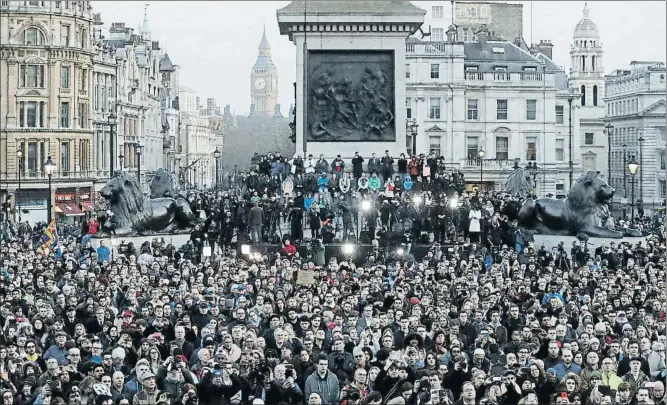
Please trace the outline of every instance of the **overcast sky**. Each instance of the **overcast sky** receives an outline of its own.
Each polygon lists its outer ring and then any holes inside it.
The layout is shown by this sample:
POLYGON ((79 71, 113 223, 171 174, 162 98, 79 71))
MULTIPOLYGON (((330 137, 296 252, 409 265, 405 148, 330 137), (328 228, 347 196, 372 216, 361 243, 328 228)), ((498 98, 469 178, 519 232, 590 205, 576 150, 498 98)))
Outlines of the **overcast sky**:
MULTIPOLYGON (((113 22, 124 22, 131 27, 138 28, 143 20, 144 4, 148 4, 148 18, 153 40, 158 40, 171 57, 172 62, 181 66, 181 85, 196 89, 202 98, 215 97, 219 106, 231 104, 233 110, 240 114, 249 112, 250 98, 250 71, 255 60, 264 25, 279 74, 279 101, 282 105, 282 112, 286 115, 293 98, 292 84, 295 79, 295 48, 288 38, 279 34, 275 11, 285 6, 289 1, 92 1, 95 11, 101 13, 106 28, 113 22)), ((589 6, 591 19, 597 24, 604 49, 604 67, 607 74, 615 69, 628 67, 631 60, 647 60, 666 61, 666 1, 590 1, 589 6)), ((584 1, 507 1, 524 4, 524 39, 531 43, 531 6, 532 2, 532 43, 542 39, 550 39, 554 45, 554 58, 556 63, 569 69, 569 52, 574 27, 582 16, 584 1)), ((415 4, 426 10, 433 4, 442 3, 449 19, 450 1, 414 1, 415 4)))

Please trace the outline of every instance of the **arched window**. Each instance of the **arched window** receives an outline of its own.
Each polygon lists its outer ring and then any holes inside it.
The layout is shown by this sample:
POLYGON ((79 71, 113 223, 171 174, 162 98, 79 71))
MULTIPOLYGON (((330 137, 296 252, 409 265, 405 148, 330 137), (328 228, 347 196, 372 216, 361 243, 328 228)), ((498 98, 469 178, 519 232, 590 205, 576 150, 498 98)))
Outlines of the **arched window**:
POLYGON ((581 56, 581 71, 584 72, 586 71, 586 58, 585 56, 581 56))
POLYGON ((588 47, 587 46, 587 41, 584 41, 584 48, 588 47))
POLYGON ((596 62, 595 57, 596 56, 591 56, 591 71, 595 72, 596 71, 596 67, 595 62, 596 62))
POLYGON ((582 85, 581 88, 581 106, 585 106, 586 104, 586 89, 584 85, 582 85))
POLYGON ((597 85, 594 85, 593 88, 593 106, 597 106, 598 104, 598 89, 597 85))
POLYGON ((44 45, 44 37, 40 31, 36 28, 32 27, 33 28, 27 28, 24 32, 24 45, 44 45))

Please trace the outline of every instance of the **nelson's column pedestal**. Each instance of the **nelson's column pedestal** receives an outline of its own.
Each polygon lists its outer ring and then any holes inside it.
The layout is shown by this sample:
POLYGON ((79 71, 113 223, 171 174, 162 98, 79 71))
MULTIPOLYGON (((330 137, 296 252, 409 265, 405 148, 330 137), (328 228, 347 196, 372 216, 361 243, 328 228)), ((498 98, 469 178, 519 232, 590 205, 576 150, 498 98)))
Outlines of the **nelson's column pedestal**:
POLYGON ((351 158, 357 150, 365 158, 374 152, 381 156, 386 149, 395 157, 406 150, 405 67, 405 39, 421 27, 426 12, 404 0, 386 0, 360 1, 340 0, 336 1, 294 1, 276 12, 281 34, 288 35, 297 47, 296 102, 296 154, 331 157, 340 155, 345 159, 351 158))

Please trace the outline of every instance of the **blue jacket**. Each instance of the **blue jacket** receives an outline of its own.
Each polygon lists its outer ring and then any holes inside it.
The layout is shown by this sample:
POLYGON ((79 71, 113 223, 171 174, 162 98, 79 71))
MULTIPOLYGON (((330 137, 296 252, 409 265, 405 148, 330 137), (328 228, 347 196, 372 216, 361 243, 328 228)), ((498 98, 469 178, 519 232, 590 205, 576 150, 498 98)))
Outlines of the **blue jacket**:
POLYGON ((403 183, 403 186, 406 191, 407 191, 411 190, 413 186, 413 182, 410 178, 406 178, 403 183))
POLYGON ((56 345, 52 345, 44 354, 42 359, 47 360, 51 358, 55 358, 58 362, 59 365, 64 366, 69 364, 68 355, 66 347, 60 348, 56 345))
POLYGON ((580 366, 573 362, 572 362, 568 368, 563 362, 559 362, 554 368, 556 372, 557 380, 561 380, 565 375, 571 372, 576 374, 578 375, 580 374, 582 370, 580 366))

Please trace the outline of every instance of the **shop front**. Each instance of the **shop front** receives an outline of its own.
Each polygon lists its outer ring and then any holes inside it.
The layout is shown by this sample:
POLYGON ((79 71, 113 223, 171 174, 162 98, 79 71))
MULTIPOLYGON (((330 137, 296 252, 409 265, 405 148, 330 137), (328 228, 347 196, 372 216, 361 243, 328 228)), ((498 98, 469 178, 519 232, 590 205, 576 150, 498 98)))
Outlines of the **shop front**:
POLYGON ((48 190, 30 189, 21 189, 16 192, 15 197, 14 220, 18 222, 28 222, 32 227, 39 222, 46 223, 48 220, 48 190))

